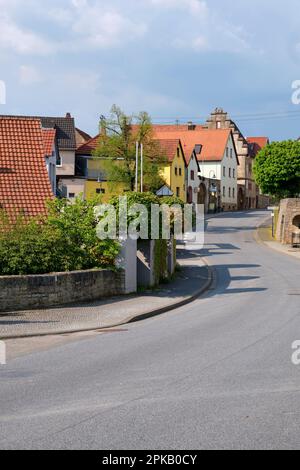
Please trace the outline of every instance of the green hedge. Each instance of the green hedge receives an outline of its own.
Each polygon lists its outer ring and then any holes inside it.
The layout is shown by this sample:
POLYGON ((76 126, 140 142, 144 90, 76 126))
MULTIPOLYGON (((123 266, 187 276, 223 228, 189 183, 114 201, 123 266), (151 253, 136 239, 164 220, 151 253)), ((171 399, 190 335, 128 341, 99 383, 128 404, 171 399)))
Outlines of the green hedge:
POLYGON ((20 216, 13 224, 9 223, 7 218, 3 212, 0 219, 1 228, 0 233, 0 275, 21 275, 38 274, 114 267, 115 259, 119 251, 119 244, 114 240, 99 240, 96 233, 97 222, 94 215, 94 209, 98 201, 87 202, 78 197, 72 205, 66 200, 56 200, 49 202, 47 216, 43 218, 27 220, 20 216))

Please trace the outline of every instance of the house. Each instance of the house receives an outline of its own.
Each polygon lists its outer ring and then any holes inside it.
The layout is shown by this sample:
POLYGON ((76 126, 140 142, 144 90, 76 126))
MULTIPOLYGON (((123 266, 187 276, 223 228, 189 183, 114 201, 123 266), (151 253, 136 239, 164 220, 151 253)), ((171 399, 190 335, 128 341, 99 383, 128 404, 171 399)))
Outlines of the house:
POLYGON ((55 129, 57 138, 59 153, 59 157, 57 163, 57 187, 59 195, 72 199, 84 192, 84 179, 76 176, 75 157, 77 145, 76 138, 80 134, 76 134, 75 121, 71 114, 67 113, 65 117, 40 117, 43 127, 55 129))
MULTIPOLYGON (((173 126, 154 126, 154 130, 155 136, 167 138, 175 137, 181 140, 185 154, 189 156, 195 153, 200 169, 200 178, 198 192, 197 203, 205 205, 206 210, 214 211, 219 209, 226 210, 237 210, 237 173, 238 163, 237 153, 232 133, 230 129, 226 130, 217 129, 211 130, 207 129, 202 126, 198 126, 188 123, 187 125, 173 126)), ((189 186, 192 183, 188 181, 189 186)))
POLYGON ((258 194, 260 194, 259 189, 256 184, 253 171, 253 166, 256 154, 251 147, 252 143, 264 146, 268 143, 268 138, 262 137, 254 138, 254 141, 252 142, 245 138, 236 124, 223 109, 217 107, 207 120, 205 126, 208 129, 230 129, 232 132, 237 152, 239 162, 238 171, 238 184, 239 188, 238 195, 238 210, 258 208, 258 194))
POLYGON ((99 134, 96 137, 92 138, 79 147, 76 152, 76 175, 79 177, 84 179, 84 195, 86 199, 90 200, 94 198, 98 195, 101 195, 104 203, 108 202, 113 196, 121 195, 130 189, 123 182, 117 183, 108 182, 100 160, 93 157, 93 153, 96 149, 99 141, 99 134))
POLYGON ((13 117, 0 116, 0 207, 6 211, 10 219, 14 221, 19 214, 29 217, 34 217, 46 213, 46 201, 54 197, 53 188, 53 178, 50 180, 48 172, 50 168, 50 164, 53 165, 53 156, 48 155, 54 147, 54 133, 50 134, 44 132, 40 118, 35 118, 13 117), (47 163, 49 164, 48 170, 47 163))
MULTIPOLYGON (((250 196, 252 203, 252 207, 259 209, 263 209, 267 208, 270 204, 270 197, 262 194, 258 186, 249 181, 248 186, 250 196)), ((249 150, 249 155, 253 163, 254 163, 256 157, 259 152, 270 143, 268 137, 247 137, 248 148, 249 150)))
POLYGON ((188 201, 186 192, 187 191, 186 182, 187 178, 186 174, 187 168, 187 163, 184 151, 180 139, 176 138, 171 139, 167 138, 160 138, 156 140, 159 146, 160 153, 166 157, 166 162, 163 163, 161 169, 161 174, 167 185, 173 194, 184 202, 188 201))
POLYGON ((195 144, 195 140, 191 139, 189 134, 187 134, 188 130, 188 126, 178 125, 173 126, 167 125, 154 125, 153 128, 155 137, 162 139, 173 139, 175 137, 180 139, 186 160, 186 198, 187 202, 195 205, 197 204, 201 204, 205 206, 206 212, 208 208, 208 183, 201 174, 201 169, 198 161, 196 152, 201 148, 201 144, 195 144))

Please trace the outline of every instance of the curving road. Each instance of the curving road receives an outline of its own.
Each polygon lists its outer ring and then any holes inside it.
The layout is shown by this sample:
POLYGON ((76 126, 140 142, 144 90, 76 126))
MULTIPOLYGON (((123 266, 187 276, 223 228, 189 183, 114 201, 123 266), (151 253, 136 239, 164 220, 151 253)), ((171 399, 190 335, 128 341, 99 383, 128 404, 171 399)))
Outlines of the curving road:
POLYGON ((292 343, 300 338, 300 265, 297 259, 273 251, 253 240, 253 229, 267 217, 262 211, 249 213, 225 214, 209 220, 204 254, 217 271, 216 288, 190 305, 158 317, 125 327, 107 334, 95 334, 81 341, 67 342, 52 348, 15 359, 0 369, 0 448, 83 449, 289 449, 300 449, 300 367, 292 364, 292 343))

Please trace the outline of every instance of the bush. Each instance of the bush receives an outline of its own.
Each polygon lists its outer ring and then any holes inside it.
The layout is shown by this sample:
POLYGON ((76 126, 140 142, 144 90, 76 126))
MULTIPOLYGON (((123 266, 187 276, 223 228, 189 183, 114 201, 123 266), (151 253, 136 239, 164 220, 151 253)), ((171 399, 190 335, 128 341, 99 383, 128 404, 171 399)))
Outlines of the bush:
POLYGON ((38 274, 113 267, 117 255, 119 251, 119 244, 114 240, 99 240, 96 233, 97 222, 94 215, 94 211, 97 201, 87 202, 78 198, 72 205, 66 200, 55 200, 48 203, 48 215, 43 218, 27 220, 20 216, 13 224, 9 224, 7 218, 2 214, 1 219, 0 242, 0 275, 19 275, 38 274))

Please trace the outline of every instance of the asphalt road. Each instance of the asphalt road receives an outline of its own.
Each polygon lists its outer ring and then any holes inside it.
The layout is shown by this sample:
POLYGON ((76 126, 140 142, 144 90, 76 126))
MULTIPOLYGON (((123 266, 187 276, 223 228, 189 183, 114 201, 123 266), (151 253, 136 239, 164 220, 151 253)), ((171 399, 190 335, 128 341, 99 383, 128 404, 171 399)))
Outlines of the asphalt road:
POLYGON ((14 359, 0 369, 0 449, 6 449, 187 449, 300 449, 300 367, 292 364, 292 343, 300 338, 300 265, 297 259, 273 251, 253 240, 253 228, 266 217, 266 212, 244 214, 225 214, 209 221, 204 254, 217 271, 217 288, 188 306, 146 321, 130 325, 106 334, 94 334, 83 340, 64 343, 14 359))

